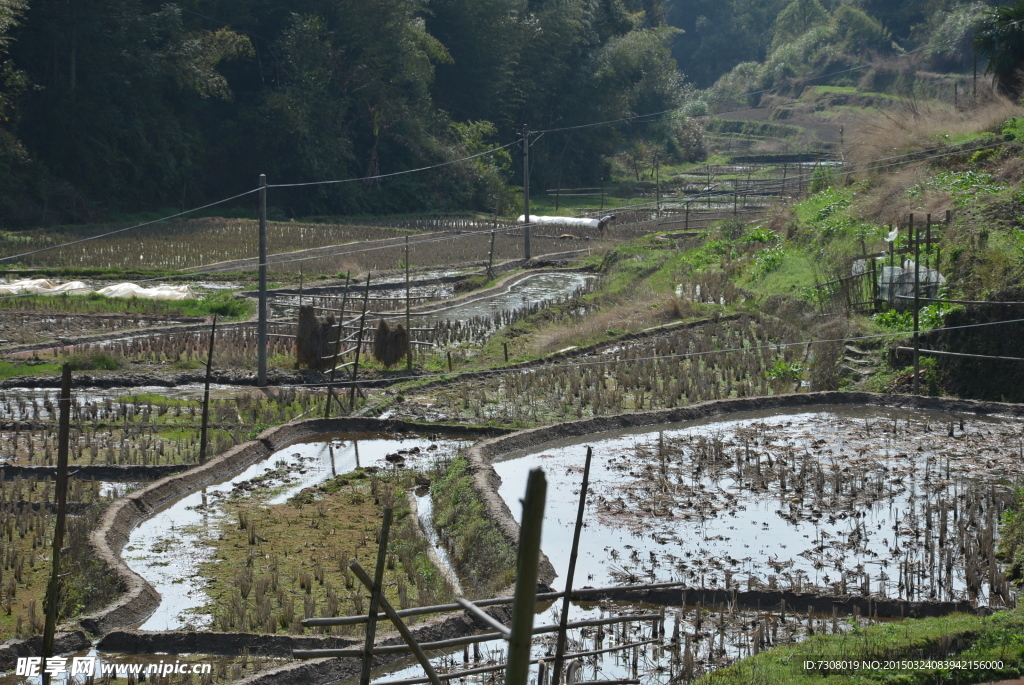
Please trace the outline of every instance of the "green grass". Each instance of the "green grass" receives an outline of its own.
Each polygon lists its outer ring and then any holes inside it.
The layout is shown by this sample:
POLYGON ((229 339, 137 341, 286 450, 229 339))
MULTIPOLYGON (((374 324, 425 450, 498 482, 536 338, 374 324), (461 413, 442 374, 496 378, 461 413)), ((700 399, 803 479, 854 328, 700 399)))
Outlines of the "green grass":
POLYGON ((813 256, 804 250, 796 249, 786 249, 783 253, 780 264, 775 268, 759 277, 752 274, 742 281, 743 286, 762 297, 768 297, 772 295, 786 295, 800 297, 808 287, 813 287, 816 281, 814 266, 815 262, 813 256))
POLYGON ((833 685, 880 683, 906 685, 922 685, 934 683, 980 683, 1021 676, 1024 671, 1024 610, 1018 608, 986 617, 964 614, 952 614, 941 618, 913 619, 876 625, 863 629, 854 629, 844 635, 812 637, 796 645, 779 647, 741 661, 733 666, 710 674, 698 681, 699 685, 776 685, 826 684, 833 685), (822 672, 818 669, 805 668, 805 662, 830 661, 849 661, 930 660, 1002 661, 1003 669, 971 668, 954 670, 897 668, 822 672))
POLYGON ((434 521, 438 530, 445 530, 451 549, 453 562, 457 565, 463 578, 471 579, 475 587, 467 588, 473 595, 481 597, 491 596, 495 591, 505 588, 514 581, 516 552, 507 542, 495 523, 484 514, 484 507, 471 483, 471 475, 466 460, 460 457, 451 461, 430 489, 434 505, 434 521))
POLYGON ((150 300, 135 298, 112 298, 97 294, 81 295, 62 294, 53 296, 41 295, 30 295, 0 298, 0 310, 17 311, 36 311, 91 314, 96 313, 121 314, 140 314, 158 316, 196 316, 203 317, 215 314, 229 320, 246 319, 255 312, 255 304, 248 300, 234 297, 228 292, 219 292, 199 299, 176 301, 150 300))
POLYGON ((61 369, 60 365, 51 363, 35 364, 5 362, 7 361, 0 361, 0 378, 6 379, 16 376, 47 376, 60 373, 61 369))

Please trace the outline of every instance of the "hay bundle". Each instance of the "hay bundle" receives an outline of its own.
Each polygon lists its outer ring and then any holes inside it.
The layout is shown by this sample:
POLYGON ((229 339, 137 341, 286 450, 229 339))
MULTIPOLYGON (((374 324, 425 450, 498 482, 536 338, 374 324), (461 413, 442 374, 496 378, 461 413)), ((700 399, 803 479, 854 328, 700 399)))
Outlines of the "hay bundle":
POLYGON ((329 367, 331 359, 324 359, 334 353, 331 343, 331 332, 335 325, 335 319, 333 315, 322 318, 316 316, 313 306, 309 305, 299 306, 297 334, 295 345, 295 355, 299 365, 305 365, 310 369, 319 370, 329 367))
POLYGON ((399 323, 393 330, 383 318, 379 323, 375 333, 372 351, 374 358, 388 368, 406 356, 409 348, 409 336, 403 325, 399 323))

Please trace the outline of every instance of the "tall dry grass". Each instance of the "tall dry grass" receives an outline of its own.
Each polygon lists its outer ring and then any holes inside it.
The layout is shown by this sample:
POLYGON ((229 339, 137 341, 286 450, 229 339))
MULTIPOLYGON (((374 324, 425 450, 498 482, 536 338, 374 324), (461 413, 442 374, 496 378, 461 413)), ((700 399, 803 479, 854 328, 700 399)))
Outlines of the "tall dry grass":
POLYGON ((978 98, 959 108, 931 101, 921 101, 910 95, 902 97, 895 106, 866 113, 856 116, 847 127, 845 135, 847 160, 856 169, 876 166, 880 160, 909 151, 942 147, 952 141, 987 131, 998 130, 1001 124, 1012 117, 1024 115, 1024 108, 997 93, 988 84, 984 87, 979 84, 978 98))
MULTIPOLYGON (((956 141, 970 141, 971 136, 988 131, 998 131, 1009 118, 1024 115, 1024 109, 986 86, 983 90, 979 85, 979 97, 959 109, 933 101, 923 102, 905 96, 892 108, 859 115, 847 129, 845 155, 853 169, 870 169, 855 176, 869 178, 869 188, 857 196, 858 213, 862 218, 882 225, 904 224, 909 213, 941 215, 951 207, 948 193, 933 190, 911 197, 907 192, 924 182, 930 175, 927 161, 877 168, 899 160, 890 158, 910 152, 935 150, 936 154, 956 141)), ((970 142, 965 142, 966 147, 972 147, 970 142)))

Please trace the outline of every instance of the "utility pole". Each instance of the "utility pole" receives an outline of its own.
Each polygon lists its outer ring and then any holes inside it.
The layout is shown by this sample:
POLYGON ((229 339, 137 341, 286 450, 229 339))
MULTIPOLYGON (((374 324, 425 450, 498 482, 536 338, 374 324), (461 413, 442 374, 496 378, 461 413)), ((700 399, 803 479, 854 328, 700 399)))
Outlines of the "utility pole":
POLYGON ((524 258, 528 261, 531 257, 531 223, 529 199, 530 195, 529 184, 529 155, 530 139, 531 133, 527 125, 523 125, 523 167, 524 187, 523 191, 524 213, 524 225, 523 229, 524 247, 524 258))
POLYGON ((258 337, 258 387, 265 387, 267 383, 267 349, 268 333, 267 310, 267 240, 266 207, 267 180, 265 174, 261 174, 259 181, 259 258, 258 337))
POLYGON ((205 464, 207 457, 208 424, 209 412, 210 386, 212 371, 212 361, 215 347, 215 343, 217 316, 214 314, 210 335, 210 341, 205 376, 203 405, 202 409, 199 462, 205 464))

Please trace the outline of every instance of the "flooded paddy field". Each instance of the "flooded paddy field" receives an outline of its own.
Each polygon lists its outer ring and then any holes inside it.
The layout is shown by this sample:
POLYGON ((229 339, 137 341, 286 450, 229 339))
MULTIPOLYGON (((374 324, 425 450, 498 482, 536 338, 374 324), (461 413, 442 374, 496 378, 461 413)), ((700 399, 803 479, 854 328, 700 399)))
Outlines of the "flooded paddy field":
MULTIPOLYGON (((661 605, 615 601, 570 603, 569 622, 600 621, 617 617, 630 620, 602 625, 568 629, 566 646, 567 662, 580 661, 577 681, 639 679, 643 684, 688 681, 775 645, 790 644, 813 634, 840 634, 871 623, 871 618, 841 616, 837 614, 800 614, 767 609, 758 611, 729 606, 699 606, 667 607, 661 605)), ((504 671, 499 667, 506 662, 508 645, 505 641, 492 639, 463 647, 429 653, 434 669, 443 676, 469 669, 481 671, 453 681, 487 684, 503 682, 504 671)), ((375 684, 426 682, 419 664, 410 658, 375 670, 372 677, 375 684)), ((536 636, 531 651, 531 681, 539 681, 539 664, 542 660, 550 670, 556 651, 557 633, 547 632, 536 636)), ((549 601, 539 604, 534 621, 535 628, 559 625, 562 603, 549 601)), ((346 685, 356 685, 358 678, 340 681, 346 685)))
MULTIPOLYGON (((911 600, 967 601, 992 607, 1013 606, 1017 599, 994 554, 998 524, 1024 469, 1021 422, 927 411, 865 407, 827 406, 797 413, 783 411, 733 416, 649 430, 600 435, 505 456, 493 466, 503 482, 499 491, 514 513, 528 470, 540 465, 548 475, 550 492, 578 494, 586 445, 594 448, 588 513, 577 572, 590 584, 679 580, 691 587, 748 590, 766 589, 911 600)), ((577 504, 575 496, 549 498, 542 546, 557 570, 566 568, 577 504)))
MULTIPOLYGON (((425 330, 419 332, 415 339, 440 345, 460 343, 481 344, 496 330, 532 313, 560 302, 578 298, 593 288, 597 280, 597 275, 570 271, 548 271, 528 274, 504 286, 463 297, 450 304, 434 301, 427 302, 423 292, 431 293, 429 300, 449 299, 455 294, 450 285, 413 288, 411 294, 421 301, 413 301, 410 322, 412 327, 425 330)), ((378 294, 371 291, 367 307, 373 313, 371 323, 381 318, 404 324, 404 291, 378 294)), ((362 292, 357 286, 350 289, 347 300, 340 296, 306 298, 304 303, 339 311, 344 306, 348 311, 358 313, 362 307, 362 292)), ((288 305, 282 311, 295 315, 298 297, 290 296, 288 305)))
MULTIPOLYGON (((133 530, 123 553, 128 565, 159 590, 162 603, 140 627, 144 630, 207 629, 269 632, 302 630, 297 619, 362 611, 362 597, 346 567, 349 560, 360 558, 365 567, 372 567, 381 502, 394 504, 396 511, 406 510, 404 488, 416 485, 411 472, 399 466, 426 466, 434 461, 449 458, 465 439, 381 434, 346 434, 288 446, 229 479, 188 495, 150 517, 133 530)), ((395 605, 407 606, 428 589, 416 574, 419 550, 402 552, 400 543, 389 563, 388 577, 395 605)))

